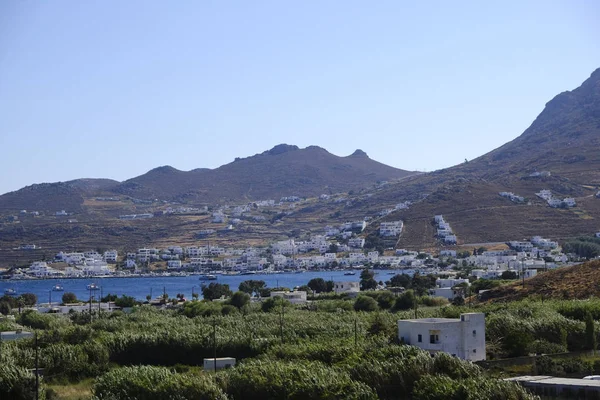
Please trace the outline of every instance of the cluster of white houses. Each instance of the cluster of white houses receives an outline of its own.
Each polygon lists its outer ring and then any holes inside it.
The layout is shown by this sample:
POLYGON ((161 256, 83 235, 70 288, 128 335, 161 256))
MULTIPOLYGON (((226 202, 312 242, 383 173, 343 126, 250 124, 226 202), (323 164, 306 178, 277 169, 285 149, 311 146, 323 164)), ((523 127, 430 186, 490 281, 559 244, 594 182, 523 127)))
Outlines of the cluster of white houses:
POLYGON ((550 190, 545 189, 535 194, 546 201, 549 206, 555 208, 568 208, 576 206, 576 202, 574 198, 566 198, 562 200, 554 196, 550 190))
POLYGON ((437 230, 436 237, 444 243, 447 244, 457 244, 457 237, 453 232, 451 227, 449 223, 445 221, 442 215, 435 215, 434 220, 437 226, 437 230))

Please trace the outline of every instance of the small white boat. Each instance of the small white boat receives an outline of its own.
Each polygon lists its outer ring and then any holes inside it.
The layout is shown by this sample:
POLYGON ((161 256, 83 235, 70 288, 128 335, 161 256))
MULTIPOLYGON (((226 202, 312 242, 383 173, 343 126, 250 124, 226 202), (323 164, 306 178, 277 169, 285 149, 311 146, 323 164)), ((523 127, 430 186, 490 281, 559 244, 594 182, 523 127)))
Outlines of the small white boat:
POLYGON ((240 275, 254 275, 257 273, 254 271, 243 271, 245 272, 241 272, 240 275))
POLYGON ((55 284, 52 288, 53 291, 64 291, 64 289, 62 285, 58 284, 56 286, 55 284))
POLYGON ((99 286, 95 283, 91 283, 93 284, 88 284, 86 287, 87 290, 98 290, 99 288, 99 286))
POLYGON ((343 274, 349 276, 353 275, 356 275, 356 272, 350 271, 346 272, 343 274))
POLYGON ((202 280, 217 280, 217 276, 216 275, 208 274, 204 274, 206 275, 201 275, 199 279, 202 280))
POLYGON ((4 292, 5 295, 16 295, 17 291, 15 289, 9 288, 7 289, 5 289, 4 292))

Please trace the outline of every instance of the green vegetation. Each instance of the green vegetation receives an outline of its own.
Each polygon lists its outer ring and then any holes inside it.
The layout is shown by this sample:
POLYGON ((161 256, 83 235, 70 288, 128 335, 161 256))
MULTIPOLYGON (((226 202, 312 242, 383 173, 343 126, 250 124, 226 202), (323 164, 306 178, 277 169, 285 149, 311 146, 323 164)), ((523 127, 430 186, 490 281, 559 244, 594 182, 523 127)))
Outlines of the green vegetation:
POLYGON ((583 258, 590 259, 594 258, 600 255, 600 238, 583 236, 572 240, 570 240, 563 244, 563 252, 568 253, 574 253, 583 258))
POLYGON ((62 303, 64 304, 68 304, 75 303, 78 301, 76 296, 74 293, 70 292, 65 292, 62 297, 62 303))
MULTIPOLYGON (((354 300, 341 298, 317 300, 310 304, 294 306, 281 298, 270 298, 262 302, 250 302, 248 293, 236 292, 229 301, 189 301, 170 309, 158 310, 148 305, 136 305, 130 314, 120 312, 95 314, 91 321, 87 314, 53 315, 28 311, 17 316, 17 322, 38 332, 40 366, 44 369, 43 387, 61 388, 95 380, 84 386, 99 398, 178 398, 306 398, 327 399, 340 398, 425 399, 471 398, 477 393, 486 398, 526 399, 530 397, 515 385, 496 380, 478 367, 443 354, 433 356, 414 347, 397 344, 397 319, 436 317, 456 318, 463 312, 479 311, 486 313, 486 335, 489 360, 538 353, 561 353, 567 351, 593 350, 597 342, 600 300, 529 300, 498 304, 448 305, 445 301, 416 294, 413 289, 398 295, 385 291, 366 292, 354 300), (203 358, 213 357, 215 346, 218 357, 235 357, 239 362, 235 368, 214 373, 202 371, 203 358)), ((35 364, 35 347, 32 339, 0 344, 0 397, 15 398, 31 398, 32 376, 29 371, 35 364)), ((550 362, 541 359, 534 367, 541 371, 595 371, 594 361, 550 362)), ((13 321, 0 322, 0 330, 14 329, 13 321)))

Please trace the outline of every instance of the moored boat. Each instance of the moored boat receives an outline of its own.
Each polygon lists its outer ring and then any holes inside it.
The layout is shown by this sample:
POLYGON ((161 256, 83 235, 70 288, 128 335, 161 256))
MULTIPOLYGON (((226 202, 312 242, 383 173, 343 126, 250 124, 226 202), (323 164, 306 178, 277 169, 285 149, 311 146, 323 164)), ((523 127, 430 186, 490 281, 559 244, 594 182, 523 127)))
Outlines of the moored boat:
POLYGON ((202 280, 217 280, 217 276, 216 275, 208 274, 204 274, 206 275, 201 275, 199 279, 202 280))

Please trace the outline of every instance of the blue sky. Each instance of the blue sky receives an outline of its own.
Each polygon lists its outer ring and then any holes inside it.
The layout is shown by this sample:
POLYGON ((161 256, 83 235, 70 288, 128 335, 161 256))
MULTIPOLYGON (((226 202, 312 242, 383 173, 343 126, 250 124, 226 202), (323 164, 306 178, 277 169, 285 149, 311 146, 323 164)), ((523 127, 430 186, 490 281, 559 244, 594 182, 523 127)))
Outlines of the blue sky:
POLYGON ((344 1, 46 1, 0 1, 0 142, 2 146, 0 194, 34 183, 61 181, 84 177, 101 177, 124 180, 165 164, 184 170, 218 166, 268 149, 279 143, 321 146, 343 157, 360 147, 372 158, 398 168, 431 171, 477 157, 522 134, 549 100, 562 91, 574 89, 600 65, 600 3, 593 1, 505 1, 494 4, 479 1, 435 2, 382 1, 374 2, 344 1))

